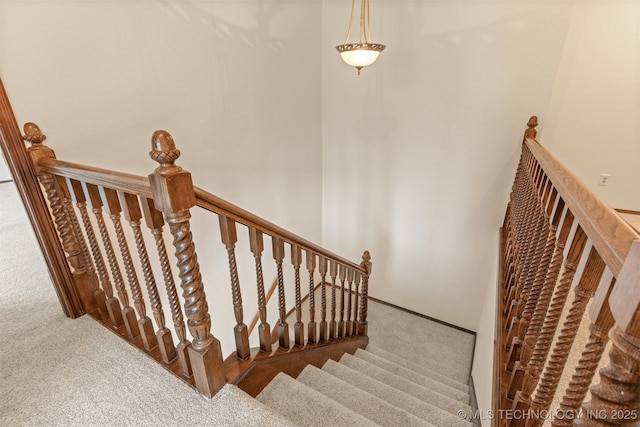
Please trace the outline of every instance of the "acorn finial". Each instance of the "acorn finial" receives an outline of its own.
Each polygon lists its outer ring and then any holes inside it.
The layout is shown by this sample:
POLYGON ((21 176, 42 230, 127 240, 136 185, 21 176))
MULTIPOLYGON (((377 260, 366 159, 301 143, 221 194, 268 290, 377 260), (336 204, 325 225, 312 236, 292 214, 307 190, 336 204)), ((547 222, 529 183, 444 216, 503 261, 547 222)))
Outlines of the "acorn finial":
POLYGON ((29 122, 25 123, 23 127, 25 135, 23 136, 23 140, 30 143, 30 144, 35 145, 42 144, 46 139, 46 135, 43 134, 38 126, 35 123, 29 122))
POLYGON ((176 167, 174 163, 180 156, 180 151, 176 148, 175 143, 171 135, 167 132, 163 130, 156 130, 152 137, 152 149, 149 153, 149 155, 152 159, 160 164, 160 169, 164 169, 176 167))
POLYGON ((528 138, 535 138, 537 134, 537 132, 535 128, 538 126, 538 120, 537 116, 531 116, 527 124, 527 129, 525 130, 524 137, 525 141, 528 138))

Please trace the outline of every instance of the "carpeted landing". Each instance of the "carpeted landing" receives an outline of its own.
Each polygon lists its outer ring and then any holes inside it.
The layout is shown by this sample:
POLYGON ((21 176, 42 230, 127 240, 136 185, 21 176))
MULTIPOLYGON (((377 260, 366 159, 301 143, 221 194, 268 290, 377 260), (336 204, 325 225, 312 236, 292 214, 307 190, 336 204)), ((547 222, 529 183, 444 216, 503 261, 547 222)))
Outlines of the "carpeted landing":
POLYGON ((433 425, 446 427, 471 425, 455 414, 469 409, 469 391, 466 384, 469 377, 474 339, 472 335, 372 301, 369 305, 369 325, 370 347, 345 356, 338 362, 329 361, 322 368, 308 367, 295 379, 280 374, 255 400, 234 386, 226 386, 212 399, 204 398, 145 355, 87 316, 72 321, 62 314, 33 234, 13 184, 0 184, 0 425, 15 426, 147 426, 173 425, 234 426, 343 426, 364 425, 409 426, 433 425))

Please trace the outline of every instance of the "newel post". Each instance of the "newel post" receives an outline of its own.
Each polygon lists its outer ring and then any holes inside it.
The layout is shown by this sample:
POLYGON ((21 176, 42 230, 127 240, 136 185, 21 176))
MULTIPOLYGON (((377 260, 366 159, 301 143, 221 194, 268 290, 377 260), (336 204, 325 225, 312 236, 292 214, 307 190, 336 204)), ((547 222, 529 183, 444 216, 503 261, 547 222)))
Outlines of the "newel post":
POLYGON ((90 312, 99 307, 104 313, 104 295, 97 285, 92 274, 90 260, 84 259, 78 239, 83 237, 75 235, 72 221, 76 219, 72 211, 64 204, 70 204, 69 200, 64 198, 64 193, 53 175, 43 172, 39 165, 40 160, 47 158, 56 159, 55 154, 53 150, 42 143, 47 139, 35 123, 26 123, 23 128, 25 133, 23 139, 30 144, 28 151, 37 176, 45 191, 50 207, 52 216, 68 263, 71 268, 73 278, 74 290, 81 303, 84 313, 90 312))
POLYGON ((538 125, 538 120, 537 116, 531 116, 527 124, 527 128, 524 133, 523 141, 526 141, 526 139, 531 138, 535 139, 537 135, 537 131, 536 128, 538 125))
POLYGON ((357 334, 367 336, 368 334, 368 324, 367 320, 368 308, 368 282, 372 269, 371 257, 369 251, 364 251, 362 258, 361 267, 366 270, 366 274, 363 274, 362 279, 360 298, 359 318, 357 322, 357 334))
POLYGON ((226 384, 220 342, 210 333, 211 321, 190 226, 190 209, 196 203, 191 174, 173 163, 181 156, 170 134, 159 129, 152 135, 152 149, 149 154, 152 159, 160 164, 149 177, 156 208, 163 212, 173 238, 173 243, 183 291, 185 313, 188 319, 188 328, 193 338, 188 350, 196 387, 200 392, 209 397, 213 395, 226 384))
POLYGON ((575 423, 579 426, 637 426, 640 420, 640 293, 637 286, 640 281, 640 241, 634 241, 609 298, 609 307, 616 322, 609 335, 613 345, 609 353, 610 357, 609 365, 600 370, 600 384, 591 387, 592 400, 584 406, 581 418, 575 423))

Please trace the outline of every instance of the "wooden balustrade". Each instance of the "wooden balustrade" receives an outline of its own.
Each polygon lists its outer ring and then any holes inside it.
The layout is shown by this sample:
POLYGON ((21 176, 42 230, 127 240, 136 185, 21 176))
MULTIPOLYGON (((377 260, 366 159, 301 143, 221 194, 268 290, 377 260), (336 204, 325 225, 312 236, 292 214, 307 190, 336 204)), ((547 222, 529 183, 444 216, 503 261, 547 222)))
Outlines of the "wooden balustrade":
MULTIPOLYGON (((35 124, 28 123, 19 137, 30 143, 26 177, 38 178, 39 185, 31 203, 44 193, 48 201, 33 216, 36 221, 45 219, 56 226, 49 235, 51 261, 62 256, 65 264, 57 267, 56 280, 66 277, 65 270, 72 279, 56 286, 67 313, 74 316, 88 313, 158 361, 207 396, 211 396, 229 381, 250 388, 256 381, 265 384, 278 370, 295 374, 310 362, 318 366, 330 357, 334 359, 367 345, 367 293, 371 265, 369 253, 365 251, 361 264, 354 263, 192 185, 190 174, 175 164, 181 154, 168 132, 158 131, 153 134, 150 157, 159 164, 151 175, 144 177, 58 160, 52 150, 43 144, 45 137, 35 124), (234 316, 235 352, 223 362, 220 342, 212 335, 210 309, 190 226, 191 208, 196 206, 216 214, 221 240, 226 250, 234 316), (265 235, 271 239, 276 275, 274 286, 278 292, 277 317, 272 337, 264 285, 267 260, 263 259, 265 235), (250 349, 249 332, 244 322, 242 292, 257 292, 259 349, 250 349), (241 282, 235 255, 238 250, 251 252, 255 266, 255 289, 241 282), (285 295, 287 286, 295 291, 293 337, 291 341, 285 295), (165 222, 173 239, 175 259, 168 254, 163 234, 165 222), (249 239, 247 249, 238 243, 237 226, 246 227, 249 239), (300 269, 304 263, 308 276, 308 292, 301 285, 300 269), (303 303, 306 299, 309 307, 309 322, 305 325, 302 320, 303 303), (183 295, 178 295, 172 264, 177 268, 183 295), (145 234, 149 234, 155 245, 155 252, 146 246, 145 234), (292 283, 287 283, 286 267, 292 269, 292 283), (165 313, 171 313, 172 328, 165 322, 165 313), (316 307, 316 291, 320 291, 320 306, 316 307), (161 277, 164 282, 163 290, 156 280, 161 277)), ((0 84, 0 129, 6 138, 13 116, 3 89, 0 84)))
POLYGON ((640 405, 640 318, 640 291, 637 285, 640 274, 640 237, 609 207, 535 140, 537 119, 533 116, 525 133, 522 153, 514 181, 502 231, 501 269, 497 315, 496 370, 493 425, 532 427, 539 426, 549 417, 554 427, 576 425, 600 426, 611 425, 638 425, 640 405), (601 371, 601 384, 591 387, 592 401, 583 405, 584 400, 607 342, 607 333, 613 342, 609 366, 601 371), (584 349, 572 349, 588 304, 592 300, 588 341, 584 349), (590 249, 574 289, 574 296, 561 329, 557 330, 584 251, 589 243, 590 249), (568 371, 566 365, 571 351, 581 351, 582 355, 575 369, 568 371), (571 377, 566 390, 557 390, 562 376, 571 377), (555 396, 561 397, 559 409, 551 406, 555 396))

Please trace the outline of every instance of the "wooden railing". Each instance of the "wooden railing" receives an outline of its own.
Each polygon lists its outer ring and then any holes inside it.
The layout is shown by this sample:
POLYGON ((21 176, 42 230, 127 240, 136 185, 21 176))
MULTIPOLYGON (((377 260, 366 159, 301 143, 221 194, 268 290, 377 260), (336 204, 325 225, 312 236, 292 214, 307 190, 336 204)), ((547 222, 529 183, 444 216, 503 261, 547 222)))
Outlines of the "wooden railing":
POLYGON ((640 258, 640 236, 605 203, 535 140, 537 119, 532 116, 525 134, 521 156, 502 230, 501 269, 498 302, 493 425, 538 427, 546 421, 553 426, 583 425, 587 426, 640 425, 640 258), (581 322, 590 301, 589 321, 589 337, 583 349, 572 349, 581 322), (609 337, 612 343, 609 365, 600 371, 600 384, 591 385, 609 337), (583 352, 574 370, 565 369, 571 351, 583 352), (572 288, 574 295, 567 313, 562 315, 572 288), (562 377, 571 378, 565 389, 558 387, 562 377), (592 401, 583 404, 590 388, 592 401), (560 406, 551 406, 555 396, 560 406))
POLYGON ((26 123, 23 137, 14 128, 16 122, 3 89, 0 93, 0 113, 3 149, 18 157, 26 153, 22 139, 29 143, 27 171, 22 171, 16 163, 12 168, 15 175, 24 174, 15 181, 37 177, 48 202, 48 207, 36 189, 25 196, 27 205, 47 222, 55 224, 55 230, 41 239, 53 241, 52 254, 59 241, 58 269, 69 272, 69 279, 60 283, 62 292, 73 296, 73 316, 88 313, 158 361, 205 395, 212 396, 227 382, 244 386, 254 395, 279 371, 297 374, 308 363, 318 364, 367 345, 367 293, 371 265, 369 253, 364 252, 362 264, 356 264, 213 195, 193 186, 190 173, 175 164, 181 154, 168 132, 158 131, 153 134, 150 156, 159 165, 147 178, 57 160, 53 151, 43 143, 46 138, 34 123, 26 123), (214 222, 227 253, 234 316, 235 352, 224 361, 220 342, 211 333, 211 311, 221 304, 220 298, 207 299, 190 223, 191 210, 195 205, 215 214, 214 222), (259 320, 259 348, 250 349, 248 329, 244 322, 242 293, 247 291, 240 283, 235 252, 244 249, 250 251, 254 258, 259 320), (278 314, 276 328, 278 339, 274 346, 267 310, 262 259, 265 235, 271 239, 273 261, 277 270, 278 314), (296 319, 291 343, 285 296, 285 286, 294 286, 296 319), (249 238, 249 248, 236 248, 238 223, 245 227, 249 238), (169 256, 164 239, 165 224, 173 239, 175 258, 169 256), (301 320, 303 296, 309 299, 309 321, 305 326, 301 320), (285 283, 285 260, 292 265, 294 283, 285 283), (304 262, 308 275, 308 288, 302 288, 300 271, 304 262), (183 294, 179 297, 173 270, 177 273, 183 294), (315 292, 319 285, 321 298, 319 311, 315 301, 315 292), (156 245, 154 249, 147 248, 144 235, 156 245), (165 322, 165 312, 170 313, 173 328, 165 322))

